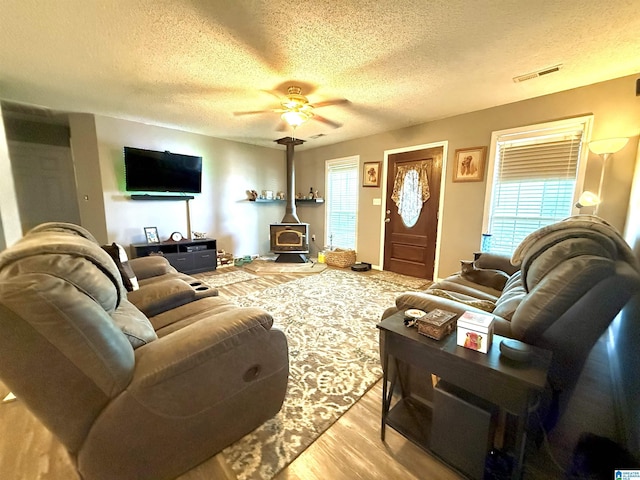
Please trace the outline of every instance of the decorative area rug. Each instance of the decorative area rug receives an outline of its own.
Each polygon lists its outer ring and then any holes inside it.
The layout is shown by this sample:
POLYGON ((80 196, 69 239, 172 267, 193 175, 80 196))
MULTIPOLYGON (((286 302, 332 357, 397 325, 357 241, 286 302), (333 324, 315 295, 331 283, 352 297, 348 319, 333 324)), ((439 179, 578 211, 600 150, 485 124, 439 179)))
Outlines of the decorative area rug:
POLYGON ((392 283, 412 289, 419 290, 425 289, 433 282, 429 280, 409 276, 387 271, 373 271, 370 275, 375 276, 387 282, 392 283))
POLYGON ((271 259, 265 259, 261 258, 252 261, 251 263, 243 265, 243 269, 258 273, 282 273, 311 274, 323 272, 327 267, 327 265, 314 262, 300 263, 278 263, 271 259))
POLYGON ((348 270, 343 271, 330 269, 318 275, 308 276, 243 297, 229 298, 241 306, 262 307, 274 316, 274 326, 283 330, 288 338, 290 371, 288 390, 282 409, 278 414, 253 432, 223 451, 225 459, 240 480, 269 480, 291 462, 356 402, 383 375, 379 359, 379 335, 376 326, 384 309, 394 305, 395 296, 410 287, 384 281, 383 276, 364 275, 348 270))
POLYGON ((208 272, 193 274, 193 277, 203 281, 208 285, 215 288, 260 278, 258 276, 241 270, 235 270, 225 273, 213 273, 208 272))

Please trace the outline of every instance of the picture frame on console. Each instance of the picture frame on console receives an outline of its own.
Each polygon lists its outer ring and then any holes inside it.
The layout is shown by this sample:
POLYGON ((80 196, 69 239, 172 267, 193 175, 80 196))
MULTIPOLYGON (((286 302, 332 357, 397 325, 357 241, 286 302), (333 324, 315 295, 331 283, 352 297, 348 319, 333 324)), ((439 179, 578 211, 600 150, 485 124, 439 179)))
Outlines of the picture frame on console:
POLYGON ((455 152, 453 174, 453 182, 476 182, 484 180, 485 160, 487 146, 481 146, 479 147, 474 147, 458 149, 455 152))
POLYGON ((380 187, 380 174, 381 162, 364 162, 363 167, 363 180, 362 187, 380 187))
POLYGON ((158 232, 157 227, 144 227, 144 230, 147 243, 160 243, 159 235, 158 232))

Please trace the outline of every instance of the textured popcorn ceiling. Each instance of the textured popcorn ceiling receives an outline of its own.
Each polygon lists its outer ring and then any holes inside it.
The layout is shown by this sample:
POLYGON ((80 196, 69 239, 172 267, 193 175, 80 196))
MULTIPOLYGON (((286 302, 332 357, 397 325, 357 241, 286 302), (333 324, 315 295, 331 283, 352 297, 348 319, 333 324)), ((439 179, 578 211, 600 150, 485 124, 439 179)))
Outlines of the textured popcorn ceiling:
POLYGON ((272 140, 282 137, 277 113, 234 117, 233 112, 279 107, 274 89, 284 93, 288 84, 300 84, 312 103, 335 98, 347 98, 351 103, 320 108, 317 113, 344 125, 336 130, 314 120, 299 127, 295 135, 304 139, 323 133, 327 136, 310 140, 303 148, 311 148, 577 87, 640 72, 640 14, 638 0, 586 0, 578 1, 534 0, 340 0, 289 1, 209 0, 1 0, 0 5, 0 99, 35 105, 58 111, 88 112, 185 130, 243 142, 278 147, 272 140), (561 72, 516 84, 511 77, 563 63, 561 72))

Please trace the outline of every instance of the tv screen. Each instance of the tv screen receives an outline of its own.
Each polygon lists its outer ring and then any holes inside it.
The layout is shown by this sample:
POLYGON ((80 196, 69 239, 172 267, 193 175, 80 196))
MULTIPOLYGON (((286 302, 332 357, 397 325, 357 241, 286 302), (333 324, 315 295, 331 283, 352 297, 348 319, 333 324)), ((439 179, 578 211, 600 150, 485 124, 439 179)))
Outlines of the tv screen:
POLYGON ((127 191, 175 192, 186 193, 201 193, 202 157, 155 151, 128 147, 124 147, 125 182, 127 191))

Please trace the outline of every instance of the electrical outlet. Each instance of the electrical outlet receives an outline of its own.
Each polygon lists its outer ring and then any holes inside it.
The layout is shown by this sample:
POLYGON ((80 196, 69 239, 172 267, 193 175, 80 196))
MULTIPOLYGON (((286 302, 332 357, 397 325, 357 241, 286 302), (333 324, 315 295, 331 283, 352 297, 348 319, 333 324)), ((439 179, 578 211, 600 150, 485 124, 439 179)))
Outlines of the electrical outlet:
POLYGON ((316 238, 315 234, 314 233, 311 237, 311 239, 314 243, 315 242, 316 238))

